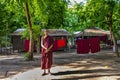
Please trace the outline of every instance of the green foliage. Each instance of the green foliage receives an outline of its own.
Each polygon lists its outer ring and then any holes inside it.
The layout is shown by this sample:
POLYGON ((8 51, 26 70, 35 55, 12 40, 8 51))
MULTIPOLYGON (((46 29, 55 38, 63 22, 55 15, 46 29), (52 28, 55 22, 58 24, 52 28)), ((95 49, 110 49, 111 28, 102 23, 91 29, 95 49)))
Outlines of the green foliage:
POLYGON ((1 37, 0 38, 0 44, 2 47, 11 46, 11 42, 9 37, 3 36, 1 37))
POLYGON ((24 53, 24 56, 25 60, 29 60, 30 56, 31 55, 27 52, 28 53, 24 53))
MULTIPOLYGON (((35 41, 37 41, 41 33, 41 28, 39 26, 35 25, 33 27, 33 37, 35 41)), ((29 29, 27 27, 26 29, 22 34, 22 38, 25 39, 29 39, 29 29)))
POLYGON ((120 26, 120 17, 119 15, 120 11, 119 13, 120 7, 120 1, 118 0, 89 0, 85 6, 84 9, 85 9, 87 14, 89 14, 88 17, 91 21, 90 24, 93 24, 94 26, 98 26, 104 29, 109 30, 109 25, 112 25, 112 28, 115 35, 117 35, 120 29, 119 24, 120 26))
MULTIPOLYGON (((109 21, 108 17, 110 16, 110 12, 114 13, 113 14, 112 16, 113 26, 113 30, 116 35, 116 37, 119 35, 118 30, 120 30, 120 26, 119 28, 120 22, 120 14, 119 16, 120 10, 120 1, 118 0, 87 0, 87 3, 85 4, 81 2, 82 3, 76 3, 72 8, 68 8, 69 0, 51 0, 53 1, 45 0, 1 0, 0 3, 0 15, 4 15, 5 16, 0 16, 0 34, 1 36, 5 35, 5 32, 9 32, 8 34, 12 32, 18 28, 27 28, 27 22, 26 17, 24 2, 28 1, 30 12, 31 19, 33 27, 34 37, 36 40, 36 36, 40 35, 41 33, 41 29, 44 28, 64 28, 70 31, 71 33, 75 31, 82 30, 89 27, 94 26, 98 26, 104 29, 108 30, 110 28, 108 27, 109 21), (6 31, 6 27, 5 27, 8 23, 8 30, 10 31, 6 31)), ((27 30, 24 34, 26 35, 23 37, 28 36, 29 33, 28 28, 27 30)))
POLYGON ((25 31, 20 34, 22 34, 22 38, 25 39, 29 39, 30 35, 29 37, 29 29, 27 28, 25 28, 25 31))
MULTIPOLYGON (((9 22, 8 25, 9 23, 9 28, 12 28, 10 29, 11 31, 9 32, 12 32, 18 28, 28 27, 26 26, 27 24, 26 18, 25 14, 26 15, 24 10, 25 8, 25 6, 23 4, 27 1, 28 1, 29 6, 30 10, 30 14, 32 18, 31 19, 33 26, 35 25, 36 26, 41 26, 39 27, 43 28, 47 26, 49 28, 58 28, 62 26, 63 26, 64 18, 64 13, 67 6, 67 4, 65 0, 57 0, 51 1, 45 0, 47 1, 39 0, 32 0, 34 1, 27 0, 1 0, 1 2, 3 2, 6 7, 5 6, 5 10, 9 13, 5 13, 7 14, 6 17, 8 14, 8 18, 3 17, 5 18, 3 19, 7 19, 5 21, 9 22), (39 24, 38 23, 37 25, 33 23, 39 20, 39 24), (40 24, 42 24, 42 26, 38 25, 40 24)), ((3 12, 5 12, 4 10, 3 12)))
POLYGON ((79 31, 85 29, 87 26, 88 28, 87 18, 85 13, 86 13, 83 8, 84 8, 84 3, 82 2, 80 3, 76 3, 72 8, 68 8, 66 12, 65 13, 66 17, 65 15, 65 22, 64 23, 66 27, 64 28, 66 29, 70 32, 73 33, 75 31, 79 31))
POLYGON ((11 34, 12 32, 18 28, 23 27, 25 27, 26 21, 26 20, 23 8, 18 5, 16 4, 18 3, 14 3, 14 5, 9 4, 6 2, 4 1, 6 0, 1 0, 0 3, 0 13, 1 11, 0 15, 3 15, 1 16, 0 17, 0 35, 3 36, 7 33, 7 34, 11 34))
POLYGON ((34 40, 36 40, 37 41, 41 33, 41 29, 40 26, 34 26, 33 28, 33 32, 34 40))

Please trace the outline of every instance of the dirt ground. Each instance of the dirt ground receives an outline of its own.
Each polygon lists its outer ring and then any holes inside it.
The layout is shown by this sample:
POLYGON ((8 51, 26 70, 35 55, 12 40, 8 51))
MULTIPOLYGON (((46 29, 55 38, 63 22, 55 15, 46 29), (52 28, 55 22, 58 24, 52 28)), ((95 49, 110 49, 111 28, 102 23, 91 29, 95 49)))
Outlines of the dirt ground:
MULTIPOLYGON (((57 52, 54 53, 54 62, 53 67, 58 67, 58 69, 56 69, 52 68, 58 72, 53 74, 55 76, 61 76, 61 77, 57 79, 53 78, 50 80, 120 80, 120 58, 116 57, 115 53, 112 52, 112 49, 108 49, 106 50, 101 50, 101 51, 97 53, 81 54, 77 54, 75 50, 71 50, 70 52, 65 52, 61 51, 57 52)), ((24 54, 20 53, 15 53, 10 55, 0 54, 0 80, 5 80, 5 79, 13 76, 21 72, 22 73, 26 71, 31 70, 36 68, 40 68, 40 64, 41 54, 34 54, 34 61, 26 61, 24 58, 24 54)))

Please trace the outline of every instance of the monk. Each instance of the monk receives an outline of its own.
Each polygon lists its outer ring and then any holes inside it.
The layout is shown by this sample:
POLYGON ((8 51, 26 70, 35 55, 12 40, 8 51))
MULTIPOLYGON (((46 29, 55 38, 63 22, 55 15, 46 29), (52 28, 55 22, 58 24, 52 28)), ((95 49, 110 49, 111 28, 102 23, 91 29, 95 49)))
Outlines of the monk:
POLYGON ((53 46, 53 44, 54 42, 52 37, 48 35, 49 31, 50 30, 45 30, 44 33, 44 35, 41 39, 42 55, 41 62, 41 67, 44 71, 42 75, 46 75, 46 73, 47 75, 46 70, 48 70, 48 74, 51 74, 51 70, 50 72, 52 64, 52 60, 53 52, 52 54, 53 50, 52 52, 53 46))

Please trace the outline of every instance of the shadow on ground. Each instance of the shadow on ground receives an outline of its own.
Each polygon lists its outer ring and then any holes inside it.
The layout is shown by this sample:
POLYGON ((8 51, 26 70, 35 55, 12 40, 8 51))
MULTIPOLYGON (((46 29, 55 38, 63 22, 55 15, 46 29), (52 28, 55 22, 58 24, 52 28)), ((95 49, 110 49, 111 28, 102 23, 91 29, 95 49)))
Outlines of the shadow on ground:
MULTIPOLYGON (((71 77, 63 78, 65 79, 60 79, 61 80, 73 80, 89 78, 105 76, 112 76, 117 75, 117 76, 119 75, 120 77, 120 73, 117 72, 120 72, 119 66, 120 66, 119 62, 120 60, 115 56, 114 55, 111 51, 101 51, 101 52, 94 54, 89 54, 91 55, 85 54, 87 55, 80 55, 75 53, 77 52, 64 53, 66 52, 60 52, 54 53, 54 65, 52 66, 68 66, 70 68, 78 68, 85 67, 82 69, 70 71, 67 71, 55 73, 52 75, 57 76, 71 75, 71 77), (93 73, 101 73, 97 75, 94 75, 78 76, 72 76, 72 74, 91 74, 93 73), (104 67, 102 66, 107 66, 111 69, 96 69, 92 70, 90 69, 96 67, 102 67, 100 66, 104 67), (104 75, 103 73, 108 73, 104 75), (89 68, 90 70, 88 70, 89 68)), ((18 72, 22 72, 33 69, 33 68, 37 68, 40 67, 40 57, 41 57, 40 55, 36 55, 35 60, 33 61, 25 61, 22 54, 22 57, 20 54, 19 58, 17 57, 10 58, 13 56, 9 55, 9 58, 11 59, 6 59, 0 60, 0 78, 3 78, 11 76, 17 74, 18 72), (7 75, 5 74, 8 73, 7 75)), ((58 79, 56 79, 56 80, 60 80, 58 79)), ((120 79, 119 77, 118 80, 120 79)), ((55 80, 54 78, 53 80, 55 80)))
MULTIPOLYGON (((120 76, 120 73, 110 73, 115 70, 107 69, 109 70, 100 69, 96 69, 94 70, 82 70, 70 71, 60 72, 52 74, 52 75, 57 76, 71 75, 70 77, 66 77, 61 79, 51 79, 54 80, 77 80, 84 79, 95 78, 99 77, 112 76, 120 76), (74 75, 75 74, 80 74, 78 75, 86 74, 88 75, 81 76, 71 76, 74 75), (94 74, 94 75, 91 73, 102 73, 100 74, 94 74)), ((120 78, 116 79, 119 80, 120 78)))
POLYGON ((104 69, 97 69, 93 70, 80 70, 68 71, 61 72, 55 73, 52 74, 56 76, 59 75, 65 75, 78 74, 85 74, 98 73, 107 73, 105 72, 109 73, 113 71, 114 71, 116 70, 106 69, 108 70, 104 69))

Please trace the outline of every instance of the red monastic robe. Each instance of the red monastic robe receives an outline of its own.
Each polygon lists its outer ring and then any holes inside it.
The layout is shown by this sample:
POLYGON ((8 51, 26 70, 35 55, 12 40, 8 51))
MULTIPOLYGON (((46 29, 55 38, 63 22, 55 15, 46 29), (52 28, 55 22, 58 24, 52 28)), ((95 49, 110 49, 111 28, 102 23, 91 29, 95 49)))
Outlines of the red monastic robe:
MULTIPOLYGON (((47 53, 45 53, 45 49, 42 48, 42 54, 41 63, 41 67, 42 69, 46 69, 51 68, 52 62, 52 55, 53 57, 52 51, 53 53, 52 49, 47 53)), ((48 36, 44 39, 42 39, 43 41, 43 45, 47 48, 49 48, 52 44, 53 46, 53 42, 54 42, 52 37, 48 36)))

